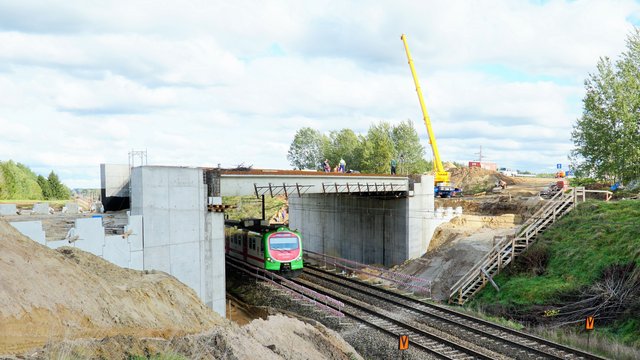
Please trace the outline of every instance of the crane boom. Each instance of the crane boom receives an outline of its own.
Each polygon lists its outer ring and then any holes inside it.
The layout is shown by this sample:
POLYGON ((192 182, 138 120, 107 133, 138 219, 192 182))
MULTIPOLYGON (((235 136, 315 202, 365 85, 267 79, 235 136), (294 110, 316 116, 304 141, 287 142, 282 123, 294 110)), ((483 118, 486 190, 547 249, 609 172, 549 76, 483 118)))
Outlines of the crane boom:
POLYGON ((407 42, 407 38, 405 34, 401 34, 401 40, 403 41, 408 61, 414 81, 423 115, 423 119, 427 129, 430 144, 432 149, 434 162, 435 180, 435 184, 444 183, 449 183, 450 179, 450 174, 444 168, 439 153, 435 137, 432 128, 431 123, 424 101, 421 89, 407 42))

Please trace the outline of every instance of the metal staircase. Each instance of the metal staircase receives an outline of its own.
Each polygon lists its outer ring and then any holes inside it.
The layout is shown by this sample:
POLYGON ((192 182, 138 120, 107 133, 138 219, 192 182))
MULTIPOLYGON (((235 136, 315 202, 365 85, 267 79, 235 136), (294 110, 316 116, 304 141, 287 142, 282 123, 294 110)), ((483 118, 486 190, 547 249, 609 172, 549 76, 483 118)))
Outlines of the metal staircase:
POLYGON ((501 272, 503 268, 509 264, 519 255, 523 252, 536 240, 537 236, 550 226, 558 219, 575 207, 579 199, 584 201, 585 195, 585 188, 571 188, 566 191, 561 191, 556 194, 539 210, 523 224, 515 236, 503 238, 469 271, 451 287, 449 303, 462 305, 490 282, 497 288, 492 278, 501 272))

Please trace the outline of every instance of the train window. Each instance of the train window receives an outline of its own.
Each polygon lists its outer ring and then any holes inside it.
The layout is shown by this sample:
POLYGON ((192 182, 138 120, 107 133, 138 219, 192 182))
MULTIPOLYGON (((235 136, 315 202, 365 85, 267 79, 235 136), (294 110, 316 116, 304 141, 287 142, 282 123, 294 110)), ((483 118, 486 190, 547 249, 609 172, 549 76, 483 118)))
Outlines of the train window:
POLYGON ((275 234, 270 236, 269 241, 270 249, 275 250, 294 250, 299 248, 299 238, 295 234, 291 233, 281 233, 275 234))

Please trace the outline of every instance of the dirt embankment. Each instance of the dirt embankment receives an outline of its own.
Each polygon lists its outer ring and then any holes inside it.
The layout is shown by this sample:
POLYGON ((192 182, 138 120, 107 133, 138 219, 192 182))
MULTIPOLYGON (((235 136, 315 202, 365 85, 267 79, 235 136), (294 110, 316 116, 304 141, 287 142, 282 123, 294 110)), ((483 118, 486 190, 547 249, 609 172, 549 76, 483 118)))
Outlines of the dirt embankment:
POLYGON ((69 247, 52 250, 25 237, 4 221, 0 219, 0 354, 23 354, 30 359, 69 358, 95 358, 108 359, 161 354, 175 354, 197 359, 231 358, 244 359, 255 359, 258 353, 262 359, 361 359, 354 349, 333 332, 318 324, 310 324, 280 315, 254 321, 243 327, 222 318, 203 304, 193 290, 166 273, 123 269, 91 254, 69 247))
POLYGON ((491 194, 492 189, 496 186, 497 182, 502 181, 506 182, 506 189, 500 193, 512 196, 533 196, 538 194, 541 189, 553 182, 554 179, 530 177, 514 177, 506 176, 496 171, 474 167, 463 167, 459 168, 450 168, 451 182, 457 187, 463 190, 464 196, 470 196, 476 194, 491 194))
POLYGON ((448 243, 455 239, 466 237, 470 237, 473 235, 496 233, 496 236, 506 229, 514 230, 522 219, 519 215, 508 214, 497 216, 488 216, 464 215, 456 217, 449 222, 440 225, 436 230, 429 244, 427 253, 434 251, 444 244, 448 243))
POLYGON ((489 250, 494 246, 496 236, 502 236, 513 234, 522 220, 521 216, 513 214, 504 214, 499 216, 481 215, 464 215, 456 217, 449 222, 438 226, 430 242, 427 252, 420 258, 409 261, 394 269, 403 273, 423 278, 431 281, 432 297, 437 300, 446 300, 449 295, 449 288, 489 250))
POLYGON ((514 234, 522 222, 533 215, 544 203, 537 194, 551 179, 519 178, 506 177, 494 171, 477 168, 458 168, 450 170, 454 182, 459 182, 455 185, 476 188, 484 187, 491 188, 499 178, 507 183, 507 189, 497 195, 491 192, 459 198, 436 199, 436 207, 462 207, 464 215, 455 218, 448 223, 442 224, 437 228, 424 255, 420 258, 408 261, 397 269, 402 272, 432 281, 432 297, 438 300, 446 300, 449 295, 449 288, 481 259, 494 245, 497 237, 514 234))
POLYGON ((506 182, 507 186, 516 184, 516 178, 505 176, 496 171, 484 169, 477 167, 462 167, 458 168, 453 168, 449 169, 452 183, 457 187, 463 190, 464 193, 469 194, 490 191, 495 186, 498 181, 502 180, 506 182))
POLYGON ((165 273, 143 272, 120 268, 96 256, 68 247, 52 250, 25 237, 7 223, 0 219, 0 325, 0 353, 15 353, 54 340, 117 335, 156 336, 169 336, 200 332, 222 322, 221 318, 205 306, 191 289, 165 273))
POLYGON ((542 206, 543 202, 539 197, 515 197, 508 194, 502 194, 490 196, 454 198, 447 199, 435 198, 435 204, 436 208, 441 207, 462 207, 464 214, 487 216, 496 216, 508 214, 516 214, 522 217, 527 218, 536 212, 542 206))

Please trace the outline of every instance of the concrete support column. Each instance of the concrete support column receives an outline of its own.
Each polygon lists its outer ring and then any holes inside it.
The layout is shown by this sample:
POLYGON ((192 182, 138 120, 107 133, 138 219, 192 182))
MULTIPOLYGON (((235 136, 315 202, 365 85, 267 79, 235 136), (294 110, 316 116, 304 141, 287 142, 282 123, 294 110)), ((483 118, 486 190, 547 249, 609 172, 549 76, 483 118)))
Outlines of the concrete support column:
POLYGON ((407 234, 408 250, 408 258, 414 258, 422 256, 426 251, 428 247, 434 231, 439 223, 434 222, 434 180, 433 176, 427 175, 422 175, 418 182, 414 182, 413 196, 408 198, 408 209, 409 217, 407 234))
POLYGON ((204 290, 203 299, 204 303, 225 318, 226 314, 226 299, 224 245, 224 213, 208 212, 206 215, 206 241, 202 243, 203 247, 201 253, 204 270, 202 278, 202 287, 204 290))
POLYGON ((211 213, 207 211, 207 193, 202 169, 153 166, 134 167, 131 178, 132 194, 132 214, 143 216, 144 247, 143 252, 145 270, 153 269, 167 272, 193 289, 203 302, 221 315, 225 316, 224 226, 224 213, 211 213))
POLYGON ((437 225, 433 220, 434 199, 433 188, 433 176, 421 176, 415 184, 412 196, 399 198, 377 197, 363 195, 329 194, 317 194, 289 197, 289 214, 290 226, 302 233, 304 243, 303 247, 312 251, 349 259, 368 264, 381 264, 387 266, 397 265, 411 258, 419 257, 426 252, 434 229, 437 225))
POLYGON ((290 226, 301 231, 305 248, 313 251, 371 264, 381 264, 389 266, 403 262, 407 257, 406 237, 407 223, 407 200, 403 198, 378 198, 354 195, 316 194, 299 196, 289 196, 289 216, 290 226))

